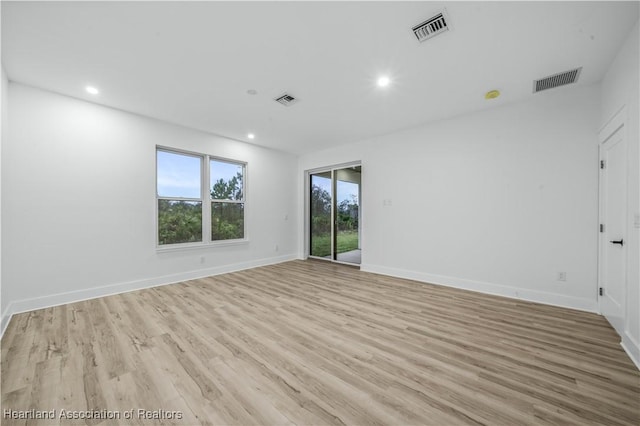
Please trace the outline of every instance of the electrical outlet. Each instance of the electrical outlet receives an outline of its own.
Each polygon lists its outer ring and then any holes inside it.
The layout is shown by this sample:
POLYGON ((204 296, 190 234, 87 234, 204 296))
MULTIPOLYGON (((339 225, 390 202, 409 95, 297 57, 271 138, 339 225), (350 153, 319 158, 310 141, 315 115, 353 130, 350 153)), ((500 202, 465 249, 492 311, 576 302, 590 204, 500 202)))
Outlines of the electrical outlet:
POLYGON ((205 258, 204 256, 200 256, 200 260, 199 258, 201 264, 205 263, 205 258))
POLYGON ((567 273, 565 272, 558 272, 557 275, 557 280, 560 281, 567 281, 567 273))
POLYGON ((276 243, 275 247, 275 251, 279 251, 279 247, 276 243))

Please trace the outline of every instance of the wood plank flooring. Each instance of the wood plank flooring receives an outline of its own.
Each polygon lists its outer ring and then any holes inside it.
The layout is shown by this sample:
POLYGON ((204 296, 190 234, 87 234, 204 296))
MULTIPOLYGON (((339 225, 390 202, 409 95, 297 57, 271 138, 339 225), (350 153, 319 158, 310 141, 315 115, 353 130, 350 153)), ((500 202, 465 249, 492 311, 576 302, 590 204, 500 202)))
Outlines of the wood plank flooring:
POLYGON ((296 261, 14 315, 1 342, 2 425, 74 424, 281 425, 471 425, 585 424, 640 425, 640 374, 619 345, 619 338, 602 316, 360 272, 354 268, 317 261, 296 261), (56 411, 53 419, 9 419, 6 410, 56 411), (63 408, 67 415, 98 414, 98 418, 60 419, 63 408))

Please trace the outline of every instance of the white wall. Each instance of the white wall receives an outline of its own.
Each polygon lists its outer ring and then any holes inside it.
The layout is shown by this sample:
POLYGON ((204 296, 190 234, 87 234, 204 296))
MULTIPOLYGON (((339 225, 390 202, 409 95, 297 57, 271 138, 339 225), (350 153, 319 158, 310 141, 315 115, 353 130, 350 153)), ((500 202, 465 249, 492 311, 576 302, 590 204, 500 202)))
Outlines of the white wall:
MULTIPOLYGON (((593 311, 597 310, 597 222, 599 86, 568 87, 532 95, 531 101, 508 105, 419 127, 346 146, 301 157, 299 164, 299 176, 309 169, 352 161, 362 160, 362 269, 370 271, 593 311), (556 281, 559 271, 567 272, 567 282, 556 281), (391 201, 391 206, 383 206, 384 199, 391 201)), ((300 256, 305 254, 306 240, 299 238, 300 256)), ((303 220, 305 216, 301 206, 298 216, 303 220)))
MULTIPOLYGON (((2 179, 2 146, 7 139, 8 119, 8 79, 4 67, 1 67, 0 98, 0 177, 0 318, 2 318, 5 311, 5 307, 4 303, 6 299, 4 295, 5 290, 2 285, 2 235, 2 186, 4 181, 2 179)), ((0 331, 4 329, 0 327, 0 331)))
MULTIPOLYGON (((2 157, 2 142, 5 138, 5 133, 7 128, 6 124, 7 110, 7 96, 8 80, 3 66, 0 62, 1 77, 0 84, 0 319, 2 318, 4 310, 3 308, 2 297, 3 290, 2 289, 2 234, 1 236, 2 228, 1 206, 2 204, 2 186, 1 177, 2 173, 1 169, 2 157)), ((0 34, 2 33, 1 29, 2 15, 2 4, 0 1, 0 34)), ((2 57, 1 41, 0 44, 0 61, 2 57)), ((0 331, 3 330, 0 323, 0 331)))
POLYGON ((640 69, 639 60, 640 43, 639 24, 636 24, 605 76, 602 83, 602 103, 600 124, 605 125, 623 106, 628 120, 626 124, 629 155, 628 160, 628 210, 627 237, 628 241, 626 314, 625 323, 625 329, 622 334, 624 346, 640 369, 640 228, 634 225, 636 215, 640 215, 640 112, 639 104, 640 94, 640 69))
POLYGON ((296 158, 290 155, 196 131, 28 87, 10 82, 9 87, 9 139, 3 143, 2 169, 3 272, 3 328, 10 313, 105 294, 212 274, 290 259, 296 256, 296 158), (248 162, 247 175, 247 223, 250 243, 161 253, 155 250, 155 144, 190 150, 248 162))

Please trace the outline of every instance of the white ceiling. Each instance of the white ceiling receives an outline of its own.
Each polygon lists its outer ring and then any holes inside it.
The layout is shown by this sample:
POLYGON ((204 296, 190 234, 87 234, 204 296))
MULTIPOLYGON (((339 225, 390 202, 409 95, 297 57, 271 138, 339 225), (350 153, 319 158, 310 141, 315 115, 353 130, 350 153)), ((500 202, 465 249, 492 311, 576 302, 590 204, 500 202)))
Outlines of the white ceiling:
POLYGON ((129 2, 2 2, 2 62, 11 80, 244 141, 250 131, 256 134, 255 144, 301 154, 386 133, 427 122, 546 94, 532 94, 532 80, 583 65, 578 85, 588 85, 600 80, 640 15, 637 2, 129 2), (445 7, 453 30, 419 44, 410 29, 445 7), (296 105, 284 107, 272 99, 286 91, 301 99, 296 105), (380 74, 389 74, 393 83, 384 90, 374 84, 380 74), (503 94, 496 100, 484 101, 484 92, 498 88, 503 94), (84 91, 88 83, 102 91, 95 98, 84 91), (257 90, 257 95, 247 95, 249 89, 257 90))

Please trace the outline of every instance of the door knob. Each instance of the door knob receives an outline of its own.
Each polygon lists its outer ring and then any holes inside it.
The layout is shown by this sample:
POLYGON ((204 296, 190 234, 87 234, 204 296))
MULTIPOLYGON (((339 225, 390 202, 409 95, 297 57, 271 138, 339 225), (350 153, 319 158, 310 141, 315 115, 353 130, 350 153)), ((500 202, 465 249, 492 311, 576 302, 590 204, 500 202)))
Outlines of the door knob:
POLYGON ((610 243, 614 244, 618 244, 622 246, 624 245, 623 239, 618 240, 620 241, 610 241, 610 243))

